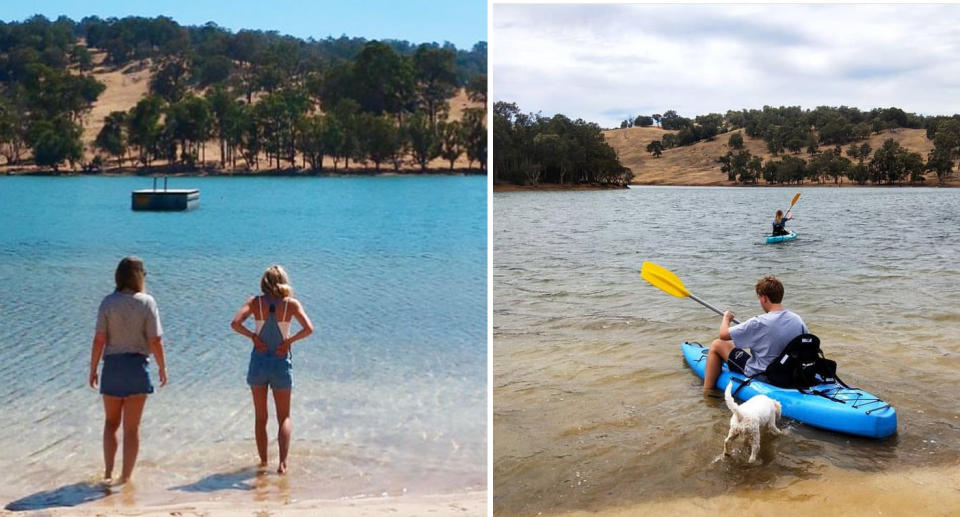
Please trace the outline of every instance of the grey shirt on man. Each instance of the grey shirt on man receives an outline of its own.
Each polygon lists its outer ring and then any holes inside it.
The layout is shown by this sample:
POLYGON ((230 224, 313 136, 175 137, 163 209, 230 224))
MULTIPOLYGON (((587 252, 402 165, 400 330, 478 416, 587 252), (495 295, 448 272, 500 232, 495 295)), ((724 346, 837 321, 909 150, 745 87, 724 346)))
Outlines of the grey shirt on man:
POLYGON ((152 296, 141 292, 118 291, 106 296, 101 303, 98 311, 96 333, 105 333, 107 338, 104 354, 136 353, 150 355, 149 339, 162 335, 162 328, 156 303, 152 296))
POLYGON ((743 349, 750 349, 750 358, 746 365, 745 372, 746 376, 754 376, 765 372, 766 367, 780 355, 790 341, 802 334, 809 332, 802 319, 797 315, 786 309, 776 310, 757 316, 729 329, 730 335, 735 347, 743 349))

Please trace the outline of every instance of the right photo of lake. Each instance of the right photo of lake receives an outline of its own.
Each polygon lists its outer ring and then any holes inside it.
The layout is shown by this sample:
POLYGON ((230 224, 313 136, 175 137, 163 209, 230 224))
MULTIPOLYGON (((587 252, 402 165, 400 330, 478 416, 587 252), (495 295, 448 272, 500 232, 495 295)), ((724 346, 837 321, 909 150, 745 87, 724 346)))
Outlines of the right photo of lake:
POLYGON ((495 516, 772 515, 960 515, 960 229, 960 5, 727 5, 491 4, 492 200, 492 509, 495 516))

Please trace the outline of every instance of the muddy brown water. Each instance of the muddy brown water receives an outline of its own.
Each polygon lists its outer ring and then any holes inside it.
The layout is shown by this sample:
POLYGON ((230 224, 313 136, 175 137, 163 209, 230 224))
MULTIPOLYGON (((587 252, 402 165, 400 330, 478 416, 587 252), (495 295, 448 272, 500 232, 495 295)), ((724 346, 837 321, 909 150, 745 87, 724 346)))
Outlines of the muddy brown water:
MULTIPOLYGON (((901 483, 875 482, 856 500, 889 501, 883 485, 904 492, 904 497, 933 503, 960 504, 957 476, 942 476, 960 464, 960 350, 956 338, 960 330, 960 190, 879 188, 842 189, 641 187, 623 191, 587 192, 512 192, 494 194, 493 332, 494 512, 498 515, 528 515, 644 509, 656 512, 706 510, 710 505, 649 506, 652 501, 734 499, 729 508, 758 509, 742 502, 779 496, 799 498, 813 486, 831 487, 858 479, 900 479, 901 483), (679 346, 683 339, 708 343, 716 334, 720 318, 691 300, 674 298, 642 281, 638 267, 647 259, 674 271, 692 293, 744 318, 761 313, 752 286, 763 274, 776 274, 786 285, 785 305, 803 317, 829 357, 838 361, 841 378, 892 403, 898 411, 898 433, 878 441, 823 431, 786 419, 784 437, 765 437, 758 463, 747 466, 742 444, 733 460, 717 461, 730 416, 722 399, 702 398, 699 379, 683 362, 679 346), (775 209, 787 207, 795 192, 804 192, 787 227, 800 233, 796 242, 775 245, 761 244, 775 209), (914 474, 947 483, 927 490, 901 481, 914 474)), ((831 489, 823 504, 845 500, 843 490, 831 489)))

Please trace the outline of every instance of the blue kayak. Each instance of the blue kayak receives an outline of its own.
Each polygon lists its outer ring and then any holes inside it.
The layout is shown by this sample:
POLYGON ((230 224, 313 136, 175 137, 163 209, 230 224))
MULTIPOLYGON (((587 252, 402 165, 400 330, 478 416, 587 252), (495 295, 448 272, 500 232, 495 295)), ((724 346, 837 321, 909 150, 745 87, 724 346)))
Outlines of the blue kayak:
MULTIPOLYGON (((847 387, 835 382, 816 385, 802 392, 797 389, 781 388, 754 379, 737 391, 746 376, 731 372, 724 363, 716 387, 723 390, 734 379, 735 398, 745 401, 758 394, 762 394, 780 402, 782 407, 782 415, 819 428, 872 438, 885 438, 895 433, 897 426, 897 411, 890 405, 871 394, 857 388, 847 387)), ((700 378, 704 377, 708 348, 696 343, 683 342, 682 349, 685 360, 700 378)))
POLYGON ((768 244, 775 243, 785 242, 793 240, 797 238, 797 232, 791 231, 788 235, 774 236, 767 236, 764 242, 768 244))

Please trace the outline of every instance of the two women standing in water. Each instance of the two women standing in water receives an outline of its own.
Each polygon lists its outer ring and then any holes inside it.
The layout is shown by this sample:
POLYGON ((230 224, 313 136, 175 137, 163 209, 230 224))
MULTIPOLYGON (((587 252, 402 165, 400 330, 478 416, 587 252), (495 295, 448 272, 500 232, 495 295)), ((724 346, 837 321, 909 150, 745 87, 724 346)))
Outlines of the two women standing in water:
MULTIPOLYGON (((158 367, 159 385, 164 386, 167 380, 160 319, 155 299, 144 292, 146 273, 142 260, 135 257, 125 257, 118 265, 115 275, 116 291, 104 298, 99 308, 91 355, 89 382, 92 387, 99 385, 105 408, 103 447, 106 480, 112 479, 120 425, 123 425, 123 461, 120 482, 126 482, 132 474, 139 448, 139 426, 147 395, 154 391, 148 370, 149 356, 153 355, 158 367), (97 370, 102 357, 104 364, 99 376, 97 370)), ((313 333, 313 325, 299 301, 292 297, 293 291, 284 268, 275 265, 267 269, 261 280, 262 294, 248 299, 234 317, 231 325, 234 330, 252 340, 253 344, 247 378, 253 397, 255 413, 255 434, 261 468, 267 466, 267 388, 272 388, 276 407, 280 455, 278 473, 284 474, 292 429, 290 418, 290 401, 292 386, 292 344, 313 333), (251 331, 242 324, 250 314, 254 316, 256 331, 251 331), (295 317, 302 329, 290 337, 290 323, 295 317)))

